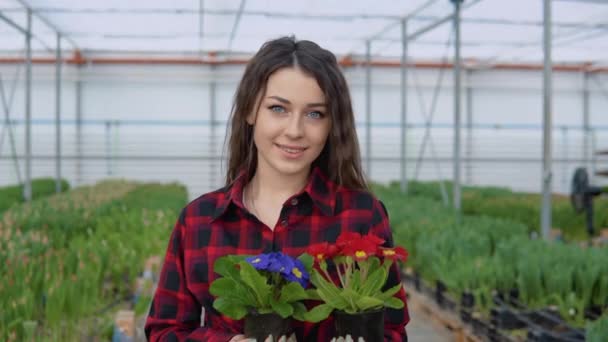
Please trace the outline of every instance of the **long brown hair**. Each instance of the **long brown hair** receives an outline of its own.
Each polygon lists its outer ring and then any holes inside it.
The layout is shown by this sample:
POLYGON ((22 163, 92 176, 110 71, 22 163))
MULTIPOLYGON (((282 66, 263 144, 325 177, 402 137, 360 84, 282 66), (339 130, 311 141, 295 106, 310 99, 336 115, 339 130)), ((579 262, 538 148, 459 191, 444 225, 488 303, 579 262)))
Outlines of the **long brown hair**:
POLYGON ((282 37, 265 43, 252 59, 248 63, 235 95, 229 127, 228 166, 226 177, 226 186, 233 182, 241 170, 245 167, 248 179, 252 177, 257 166, 257 150, 253 141, 253 127, 247 123, 246 116, 260 108, 258 99, 266 90, 266 85, 270 75, 281 68, 296 67, 315 78, 325 96, 332 125, 326 144, 318 158, 313 162, 312 167, 319 166, 332 182, 348 188, 368 190, 368 186, 362 172, 359 145, 356 132, 349 88, 333 54, 311 41, 297 40, 293 37, 282 37))

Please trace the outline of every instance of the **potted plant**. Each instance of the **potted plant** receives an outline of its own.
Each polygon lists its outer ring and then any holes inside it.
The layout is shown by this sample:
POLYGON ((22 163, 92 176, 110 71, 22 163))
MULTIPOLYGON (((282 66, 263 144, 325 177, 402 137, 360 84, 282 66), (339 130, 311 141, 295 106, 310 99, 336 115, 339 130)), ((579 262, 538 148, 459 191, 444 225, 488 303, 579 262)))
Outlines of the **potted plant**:
POLYGON ((405 260, 408 254, 402 247, 390 248, 382 248, 383 240, 371 234, 363 235, 356 233, 349 232, 339 235, 335 245, 323 243, 310 246, 308 253, 314 258, 314 263, 311 273, 311 283, 315 286, 314 290, 323 303, 303 315, 309 322, 318 322, 323 320, 333 313, 337 337, 351 336, 354 341, 362 338, 366 341, 378 341, 384 339, 384 307, 400 309, 404 306, 403 301, 393 296, 400 290, 402 285, 398 284, 382 292, 388 278, 389 269, 395 260, 405 260))
POLYGON ((276 338, 280 336, 289 336, 292 332, 292 319, 303 320, 306 308, 302 301, 311 298, 311 292, 304 289, 308 286, 309 273, 312 263, 312 258, 305 254, 296 259, 279 252, 251 256, 243 256, 231 255, 218 258, 214 264, 214 271, 221 276, 212 282, 210 286, 210 293, 217 297, 213 303, 214 308, 225 315, 236 320, 245 319, 245 335, 250 338, 254 338, 259 341, 264 341, 270 335, 276 338))

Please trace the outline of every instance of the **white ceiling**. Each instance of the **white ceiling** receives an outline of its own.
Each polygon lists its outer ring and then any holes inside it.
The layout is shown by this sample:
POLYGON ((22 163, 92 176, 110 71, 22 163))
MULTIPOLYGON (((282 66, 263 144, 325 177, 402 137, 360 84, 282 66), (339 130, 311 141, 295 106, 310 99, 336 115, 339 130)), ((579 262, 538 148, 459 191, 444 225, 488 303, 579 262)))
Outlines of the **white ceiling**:
MULTIPOLYGON (((294 34, 297 38, 313 40, 339 55, 365 55, 365 41, 373 37, 372 55, 384 58, 399 58, 401 51, 401 33, 400 18, 407 16, 423 5, 428 5, 408 20, 408 30, 410 34, 450 14, 454 10, 450 0, 316 0, 296 1, 274 0, 57 0, 0 0, 0 14, 22 27, 26 26, 25 4, 34 11, 33 27, 34 39, 32 45, 35 55, 51 54, 56 42, 56 32, 43 21, 48 22, 69 39, 61 41, 65 50, 72 50, 75 46, 87 56, 102 55, 126 55, 149 56, 158 54, 175 56, 190 55, 211 52, 242 54, 253 54, 264 41, 278 36, 294 34)), ((542 62, 542 0, 466 0, 462 14, 462 58, 508 62, 542 62)), ((553 60, 558 63, 580 63, 587 62, 602 64, 608 61, 608 0, 554 0, 552 4, 553 24, 553 60)), ((415 59, 439 60, 452 57, 453 50, 446 47, 452 28, 451 22, 446 22, 409 43, 409 55, 415 59)), ((24 49, 24 35, 0 19, 0 54, 18 53, 24 49)))

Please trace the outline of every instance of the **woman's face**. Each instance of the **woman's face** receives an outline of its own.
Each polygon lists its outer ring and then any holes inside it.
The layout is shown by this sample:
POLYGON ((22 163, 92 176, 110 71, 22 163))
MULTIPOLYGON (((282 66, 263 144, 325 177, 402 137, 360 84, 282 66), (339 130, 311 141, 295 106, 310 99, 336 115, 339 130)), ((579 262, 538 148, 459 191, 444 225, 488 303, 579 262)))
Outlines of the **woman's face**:
POLYGON ((254 126, 254 142, 257 148, 258 170, 264 167, 265 174, 272 173, 279 175, 300 175, 308 173, 311 165, 320 154, 324 147, 331 128, 331 121, 327 109, 325 96, 314 78, 304 73, 297 68, 282 68, 273 73, 269 78, 266 87, 266 92, 260 96, 259 112, 250 114, 247 118, 247 122, 254 126))

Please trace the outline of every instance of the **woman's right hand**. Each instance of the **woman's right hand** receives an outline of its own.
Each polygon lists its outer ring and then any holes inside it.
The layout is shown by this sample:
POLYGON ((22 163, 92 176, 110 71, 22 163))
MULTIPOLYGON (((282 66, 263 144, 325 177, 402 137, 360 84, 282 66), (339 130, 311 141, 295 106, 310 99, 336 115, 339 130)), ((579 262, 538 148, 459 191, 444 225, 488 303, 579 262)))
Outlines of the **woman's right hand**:
MULTIPOLYGON (((248 338, 244 335, 240 334, 241 335, 236 335, 228 342, 256 342, 256 340, 254 339, 248 338)), ((288 338, 285 336, 281 336, 281 338, 277 340, 280 342, 296 342, 295 332, 288 338)), ((263 342, 274 342, 272 335, 271 335, 263 342)))

